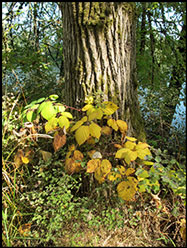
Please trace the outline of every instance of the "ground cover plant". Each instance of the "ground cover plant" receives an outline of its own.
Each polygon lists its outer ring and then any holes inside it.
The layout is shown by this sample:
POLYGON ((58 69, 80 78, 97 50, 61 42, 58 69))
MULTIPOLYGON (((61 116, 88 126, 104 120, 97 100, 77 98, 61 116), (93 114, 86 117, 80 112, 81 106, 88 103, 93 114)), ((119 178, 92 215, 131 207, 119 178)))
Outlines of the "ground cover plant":
POLYGON ((84 108, 79 109, 80 117, 77 121, 70 112, 71 107, 60 103, 57 95, 52 95, 38 99, 23 107, 13 94, 3 98, 3 203, 2 215, 3 219, 3 246, 95 246, 122 245, 126 242, 133 245, 148 246, 165 246, 169 245, 178 246, 185 244, 185 176, 186 170, 184 164, 179 162, 165 150, 157 149, 126 134, 128 127, 125 121, 115 120, 112 116, 118 108, 113 102, 94 102, 94 96, 87 97, 84 108), (136 240, 134 245, 132 238, 136 240))

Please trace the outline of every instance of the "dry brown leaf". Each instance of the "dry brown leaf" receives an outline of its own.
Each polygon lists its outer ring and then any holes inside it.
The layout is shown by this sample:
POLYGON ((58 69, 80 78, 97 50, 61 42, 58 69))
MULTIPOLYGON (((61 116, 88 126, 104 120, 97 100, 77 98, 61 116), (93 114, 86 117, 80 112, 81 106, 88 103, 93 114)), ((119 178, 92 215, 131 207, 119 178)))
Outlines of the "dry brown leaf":
POLYGON ((66 135, 63 134, 62 136, 62 134, 58 132, 54 137, 53 145, 55 152, 57 151, 66 144, 66 135))

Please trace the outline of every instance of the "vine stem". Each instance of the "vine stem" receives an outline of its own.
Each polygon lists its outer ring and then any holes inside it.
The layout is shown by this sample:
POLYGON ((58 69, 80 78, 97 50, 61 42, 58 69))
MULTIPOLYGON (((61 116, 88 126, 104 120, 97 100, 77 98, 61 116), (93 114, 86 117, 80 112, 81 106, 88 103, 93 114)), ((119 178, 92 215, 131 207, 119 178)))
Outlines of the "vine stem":
POLYGON ((68 108, 78 111, 82 111, 82 109, 78 109, 70 106, 68 106, 64 104, 63 105, 67 108, 68 108))

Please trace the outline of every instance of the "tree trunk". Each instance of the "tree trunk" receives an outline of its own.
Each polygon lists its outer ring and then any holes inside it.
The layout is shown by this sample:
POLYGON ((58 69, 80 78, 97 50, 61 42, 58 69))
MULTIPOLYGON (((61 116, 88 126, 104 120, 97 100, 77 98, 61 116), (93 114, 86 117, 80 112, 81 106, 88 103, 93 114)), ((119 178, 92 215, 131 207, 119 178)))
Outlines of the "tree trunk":
POLYGON ((135 43, 135 7, 134 3, 122 2, 123 3, 107 2, 65 2, 60 5, 62 10, 63 24, 63 41, 64 59, 65 81, 65 100, 67 105, 75 107, 83 107, 85 96, 96 95, 98 100, 99 96, 101 100, 109 100, 120 106, 116 117, 126 121, 128 125, 128 135, 133 135, 137 137, 141 140, 145 140, 145 136, 142 119, 140 113, 137 95, 136 64, 136 60, 135 56, 136 52, 135 43))

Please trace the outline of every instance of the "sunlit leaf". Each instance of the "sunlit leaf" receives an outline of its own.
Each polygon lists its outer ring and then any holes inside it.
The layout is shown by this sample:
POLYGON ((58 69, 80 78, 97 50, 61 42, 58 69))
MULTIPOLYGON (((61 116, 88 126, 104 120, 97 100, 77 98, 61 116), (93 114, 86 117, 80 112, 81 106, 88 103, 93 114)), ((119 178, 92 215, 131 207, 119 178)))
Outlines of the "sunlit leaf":
POLYGON ((45 130, 47 134, 48 132, 53 130, 57 127, 58 121, 59 120, 55 117, 51 118, 45 125, 45 130))
POLYGON ((68 112, 62 112, 61 115, 71 119, 73 118, 72 114, 68 112))
POLYGON ((55 104, 54 107, 55 108, 57 113, 60 113, 58 112, 63 113, 64 113, 65 109, 66 109, 64 105, 57 103, 59 104, 55 104))
POLYGON ((91 136, 96 137, 98 140, 100 138, 101 134, 101 127, 95 123, 91 123, 89 127, 89 129, 91 136))
POLYGON ((118 165, 117 167, 121 175, 125 175, 125 172, 126 170, 124 166, 118 165))
POLYGON ((140 182, 141 180, 149 177, 149 175, 148 171, 144 170, 139 174, 138 175, 137 177, 140 182))
POLYGON ((125 171, 125 175, 128 176, 134 173, 135 171, 135 169, 133 168, 129 168, 125 171))
POLYGON ((144 149, 149 147, 150 146, 146 143, 138 142, 138 144, 136 146, 136 150, 140 149, 144 149))
POLYGON ((82 109, 82 111, 86 111, 90 109, 91 108, 93 108, 93 105, 92 104, 89 104, 85 105, 82 109))
POLYGON ((137 139, 133 137, 125 136, 125 138, 131 141, 136 141, 137 139))
POLYGON ((116 131, 118 130, 118 126, 115 120, 114 119, 110 119, 107 121, 107 125, 111 127, 116 131))
POLYGON ((48 97, 52 100, 55 100, 59 98, 59 96, 55 94, 51 95, 48 97))
POLYGON ((34 119, 35 121, 36 117, 36 112, 35 114, 34 110, 29 110, 31 111, 28 111, 26 115, 27 119, 29 122, 33 122, 34 119))
POLYGON ((88 152, 87 151, 88 156, 92 159, 93 155, 96 151, 97 150, 92 150, 88 152))
POLYGON ((109 172, 109 175, 108 173, 107 177, 110 181, 114 181, 118 178, 121 179, 121 175, 119 173, 115 172, 109 172))
POLYGON ((104 105, 104 107, 102 109, 104 113, 104 114, 108 115, 112 115, 119 107, 115 104, 113 102, 107 101, 103 103, 104 105))
POLYGON ((75 125, 71 128, 70 132, 72 132, 79 128, 83 123, 87 121, 87 116, 84 116, 81 120, 77 121, 75 125))
POLYGON ((101 165, 101 160, 99 159, 91 159, 93 160, 89 160, 87 164, 87 171, 88 173, 92 173, 96 171, 95 170, 101 165))
POLYGON ((59 126, 62 128, 65 126, 66 131, 69 127, 70 125, 70 123, 67 117, 65 116, 60 116, 58 119, 59 126))
POLYGON ((128 201, 132 200, 137 190, 137 180, 134 178, 129 177, 126 179, 128 179, 127 181, 123 181, 118 184, 117 188, 118 196, 124 200, 128 201))
POLYGON ((128 164, 132 161, 136 160, 137 156, 138 156, 136 151, 134 151, 128 150, 125 154, 124 158, 126 163, 128 164))
POLYGON ((82 144, 89 138, 90 134, 89 127, 87 126, 82 125, 84 126, 78 127, 80 128, 76 130, 75 134, 75 138, 77 142, 79 145, 80 146, 82 144))
POLYGON ((128 148, 132 150, 136 147, 136 144, 134 142, 128 141, 124 144, 125 149, 126 148, 128 148))
POLYGON ((88 121, 91 121, 95 119, 101 119, 103 115, 103 114, 102 110, 98 109, 92 112, 88 115, 88 121))
POLYGON ((115 158, 124 158, 126 153, 130 150, 127 148, 123 148, 119 150, 118 150, 115 155, 115 158))
POLYGON ((143 149, 139 150, 141 149, 137 150, 137 154, 140 159, 144 159, 146 155, 151 155, 151 153, 149 149, 147 148, 144 149, 142 150, 143 149))
POLYGON ((78 121, 77 121, 75 125, 71 128, 70 132, 72 132, 79 128, 81 125, 82 127, 82 125, 84 122, 80 120, 78 121))
POLYGON ((119 128, 121 133, 123 133, 127 131, 128 127, 126 122, 121 120, 117 120, 116 122, 119 128))
POLYGON ((154 163, 155 162, 147 161, 143 161, 143 164, 148 165, 153 165, 154 163))
POLYGON ((92 104, 94 100, 92 96, 88 96, 86 97, 85 98, 85 102, 84 100, 85 103, 92 104))
POLYGON ((100 184, 104 182, 105 180, 105 178, 104 178, 102 173, 101 170, 100 166, 96 168, 98 169, 95 170, 94 176, 95 178, 100 184))
POLYGON ((45 102, 44 101, 45 105, 42 110, 41 113, 42 117, 47 120, 48 120, 55 116, 57 112, 54 107, 52 103, 52 102, 47 101, 49 102, 45 102))
POLYGON ((101 173, 102 173, 104 177, 111 171, 112 166, 109 160, 105 159, 103 159, 101 163, 101 173))
POLYGON ((28 164, 29 163, 29 159, 27 157, 23 156, 21 156, 22 161, 24 164, 28 164))

